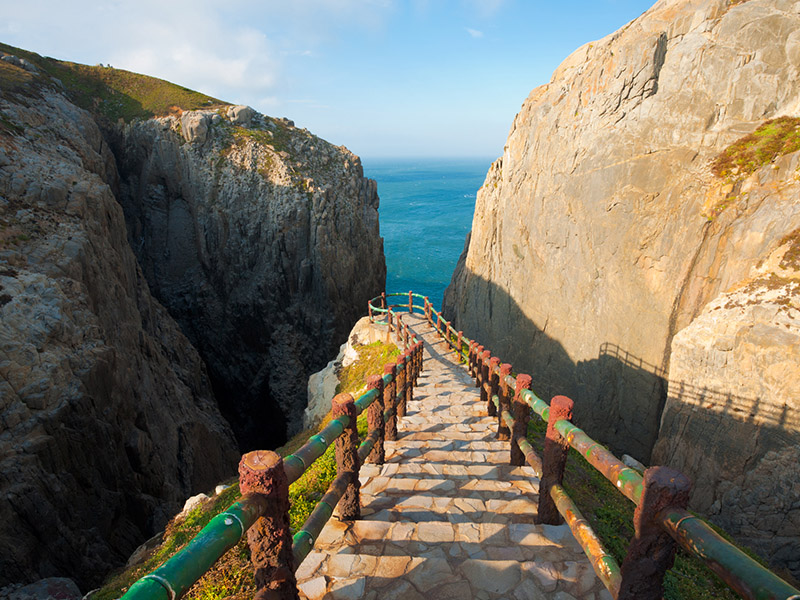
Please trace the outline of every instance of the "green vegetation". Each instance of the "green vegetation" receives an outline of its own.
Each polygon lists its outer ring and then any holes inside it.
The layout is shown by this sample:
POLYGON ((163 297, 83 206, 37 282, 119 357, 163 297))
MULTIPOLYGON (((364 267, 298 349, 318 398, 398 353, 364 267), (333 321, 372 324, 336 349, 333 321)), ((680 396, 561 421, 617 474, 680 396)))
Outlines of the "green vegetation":
MULTIPOLYGON (((634 533, 633 524, 634 504, 625 497, 600 473, 593 467, 574 449, 570 449, 564 480, 564 488, 579 508, 583 515, 600 538, 608 551, 621 564, 625 557, 629 543, 634 533)), ((725 583, 699 560, 679 549, 672 569, 666 573, 664 600, 734 600, 740 597, 729 589, 725 583)), ((541 457, 547 424, 534 414, 529 424, 528 439, 541 457)), ((727 533, 716 531, 731 541, 727 533)))
MULTIPOLYGON (((110 578, 99 592, 93 596, 92 600, 111 600, 118 597, 139 578, 155 569, 185 545, 216 515, 240 498, 238 481, 227 482, 230 486, 221 494, 207 501, 191 511, 184 520, 175 520, 168 525, 164 535, 164 541, 141 563, 110 578)), ((255 586, 248 544, 243 540, 223 556, 183 597, 200 600, 251 599, 255 591, 255 586)), ((335 448, 333 443, 326 451, 290 488, 290 525, 294 533, 303 524, 336 475, 335 448)), ((395 360, 400 352, 394 344, 377 343, 358 347, 359 360, 341 370, 337 393, 350 393, 356 396, 361 393, 367 376, 382 373, 384 364, 395 360)), ((330 421, 330 413, 318 427, 298 433, 285 445, 276 451, 284 457, 295 451, 330 421)), ((365 438, 367 431, 365 412, 358 419, 359 436, 365 438)))
POLYGON ((0 43, 0 50, 27 60, 36 66, 42 75, 37 76, 0 60, 0 90, 21 93, 37 93, 41 86, 51 84, 51 78, 56 78, 62 82, 74 103, 96 115, 114 121, 121 119, 127 122, 135 118, 146 118, 178 113, 182 111, 225 106, 225 102, 160 79, 100 65, 91 66, 57 60, 0 43))
POLYGON ((752 133, 742 138, 724 150, 716 159, 712 165, 712 172, 719 177, 733 180, 745 177, 779 156, 800 150, 800 118, 792 117, 780 117, 765 122, 752 133))

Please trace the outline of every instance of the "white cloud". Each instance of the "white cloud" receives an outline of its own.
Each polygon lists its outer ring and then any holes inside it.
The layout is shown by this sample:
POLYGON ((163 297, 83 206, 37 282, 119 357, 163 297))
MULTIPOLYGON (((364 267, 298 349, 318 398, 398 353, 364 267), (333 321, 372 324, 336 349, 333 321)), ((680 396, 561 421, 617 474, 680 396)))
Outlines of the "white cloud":
POLYGON ((469 28, 466 28, 466 30, 472 38, 482 38, 485 34, 481 31, 469 28))

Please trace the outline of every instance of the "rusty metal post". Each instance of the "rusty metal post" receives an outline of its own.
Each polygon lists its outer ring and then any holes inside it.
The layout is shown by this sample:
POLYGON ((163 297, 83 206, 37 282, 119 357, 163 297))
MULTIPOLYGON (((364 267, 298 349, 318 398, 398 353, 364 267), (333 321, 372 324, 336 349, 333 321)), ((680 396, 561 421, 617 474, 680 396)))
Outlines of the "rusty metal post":
POLYGON ((360 519, 360 484, 358 476, 360 465, 358 454, 359 439, 356 425, 357 411, 353 396, 345 392, 334 397, 332 401, 332 413, 333 419, 346 414, 351 418, 348 426, 340 436, 336 438, 337 477, 345 473, 348 481, 345 492, 338 504, 341 520, 353 520, 360 519))
POLYGON ((500 359, 497 357, 492 357, 490 361, 489 374, 490 372, 490 387, 488 392, 489 400, 488 406, 495 408, 495 413, 498 418, 498 428, 496 434, 496 439, 506 441, 510 439, 510 431, 505 421, 502 416, 503 410, 510 411, 511 393, 500 370, 500 359), (495 395, 499 398, 497 407, 492 400, 495 395))
POLYGON ((369 322, 372 323, 374 322, 373 313, 373 309, 371 303, 368 304, 369 316, 369 322))
POLYGON ((476 378, 475 365, 475 358, 477 346, 477 342, 471 341, 469 349, 469 357, 468 370, 471 377, 476 378))
POLYGON ((288 513, 289 508, 288 481, 284 470, 282 458, 276 453, 269 451, 254 451, 244 455, 238 465, 241 494, 256 493, 265 496, 268 500, 264 514, 247 532, 247 537, 254 569, 257 591, 255 597, 260 599, 295 600, 299 598, 297 588, 288 513))
POLYGON ((457 350, 459 361, 460 362, 462 358, 462 343, 463 331, 458 331, 457 336, 457 350))
POLYGON ((410 313, 414 312, 413 311, 412 292, 411 289, 408 294, 409 295, 408 312, 410 313))
POLYGON ((408 369, 406 364, 402 371, 399 367, 403 366, 405 361, 405 355, 401 354, 396 361, 397 387, 396 392, 397 402, 396 400, 397 413, 397 417, 402 419, 406 414, 406 407, 407 377, 408 369))
POLYGON ((386 424, 384 419, 383 380, 380 375, 372 375, 367 378, 367 390, 377 389, 377 398, 369 405, 367 416, 369 434, 371 435, 373 431, 378 430, 377 438, 372 450, 366 459, 366 463, 383 464, 385 459, 385 454, 384 443, 386 431, 386 424))
POLYGON ((403 328, 404 334, 404 346, 408 348, 409 342, 409 330, 407 324, 404 323, 404 330, 403 328))
POLYGON ((496 408, 493 402, 489 403, 491 411, 490 416, 497 416, 498 424, 496 435, 497 439, 506 440, 510 438, 501 436, 508 435, 508 429, 502 417, 503 398, 510 398, 510 393, 505 377, 511 374, 512 366, 507 363, 503 363, 498 367, 499 373, 498 378, 499 382, 498 397, 500 404, 500 411, 496 408))
POLYGON ((479 357, 479 367, 481 375, 480 396, 481 402, 485 403, 491 399, 489 396, 490 380, 490 376, 489 365, 491 357, 491 352, 485 349, 479 357))
POLYGON ((551 401, 543 457, 542 476, 539 488, 539 499, 537 523, 560 525, 563 521, 550 494, 550 488, 554 483, 561 486, 569 448, 569 443, 554 427, 555 423, 560 420, 572 421, 573 400, 565 396, 555 396, 551 401))
POLYGON ((425 313, 426 319, 427 319, 430 324, 431 322, 431 313, 430 309, 431 305, 428 297, 426 295, 424 298, 425 313))
POLYGON ((482 369, 481 362, 483 354, 484 348, 482 345, 478 345, 476 349, 475 360, 474 364, 475 372, 475 376, 476 382, 474 386, 480 388, 482 383, 482 369))
MULTIPOLYGON (((510 465, 515 466, 521 466, 526 464, 525 456, 517 442, 518 438, 527 439, 528 424, 530 417, 530 407, 522 397, 522 390, 530 390, 532 382, 532 378, 526 374, 518 374, 516 378, 513 413, 515 421, 513 430, 511 436, 510 465)), ((508 367, 509 374, 511 369, 509 365, 503 365, 508 367)), ((505 379, 504 378, 501 370, 501 379, 505 379)))
POLYGON ((387 307, 387 303, 385 290, 381 295, 381 308, 386 309, 387 307))
POLYGON ((396 364, 389 363, 384 366, 384 374, 390 374, 392 379, 391 383, 384 388, 384 410, 387 411, 394 409, 395 413, 391 415, 386 423, 385 436, 385 440, 390 441, 396 441, 397 437, 396 393, 397 386, 396 375, 396 364))
POLYGON ((500 396, 500 374, 496 371, 500 365, 500 359, 494 356, 489 359, 489 383, 488 388, 486 391, 486 412, 492 417, 497 414, 497 408, 492 401, 493 396, 500 396))
POLYGON ((628 548, 627 555, 621 566, 622 580, 617 600, 657 600, 663 597, 663 580, 665 572, 673 565, 677 543, 662 526, 657 515, 666 508, 687 508, 692 483, 685 475, 671 468, 658 466, 646 469, 643 478, 643 491, 639 505, 635 509, 634 517, 635 535, 628 548))
POLYGON ((444 322, 445 338, 448 344, 448 345, 452 345, 451 330, 451 322, 446 320, 444 322))
POLYGON ((387 317, 387 332, 386 343, 391 343, 391 335, 393 327, 393 321, 392 312, 390 311, 386 313, 387 317))
POLYGON ((413 391, 415 383, 414 362, 413 350, 409 347, 404 353, 405 358, 406 384, 406 391, 405 398, 406 406, 413 401, 413 391))

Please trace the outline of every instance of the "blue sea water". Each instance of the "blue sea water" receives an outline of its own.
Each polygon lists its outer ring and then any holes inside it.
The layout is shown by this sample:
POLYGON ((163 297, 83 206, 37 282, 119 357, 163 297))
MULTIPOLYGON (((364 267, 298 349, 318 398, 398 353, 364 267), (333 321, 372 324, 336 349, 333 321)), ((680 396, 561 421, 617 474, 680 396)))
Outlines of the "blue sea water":
POLYGON ((380 200, 379 215, 387 266, 386 292, 406 292, 410 290, 428 296, 437 309, 441 306, 444 291, 449 282, 471 225, 477 191, 482 185, 492 160, 475 158, 463 159, 362 159, 365 175, 377 181, 380 200))

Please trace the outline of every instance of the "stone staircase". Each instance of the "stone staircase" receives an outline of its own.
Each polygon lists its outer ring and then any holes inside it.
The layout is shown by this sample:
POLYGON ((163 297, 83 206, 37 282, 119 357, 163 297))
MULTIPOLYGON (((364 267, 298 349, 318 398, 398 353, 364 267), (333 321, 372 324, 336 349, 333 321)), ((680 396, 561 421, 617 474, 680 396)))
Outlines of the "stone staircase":
POLYGON ((530 467, 509 467, 509 443, 495 441, 496 419, 486 416, 486 408, 466 369, 421 316, 405 314, 403 318, 425 342, 425 366, 406 416, 398 421, 398 441, 386 443, 386 464, 361 466, 362 520, 341 522, 335 514, 323 530, 312 551, 296 572, 301 599, 428 600, 500 599, 611 600, 611 595, 605 590, 567 526, 536 525, 538 479, 530 467))

